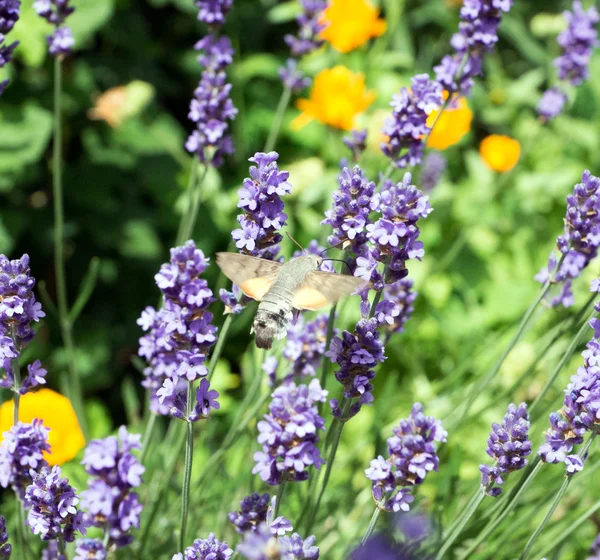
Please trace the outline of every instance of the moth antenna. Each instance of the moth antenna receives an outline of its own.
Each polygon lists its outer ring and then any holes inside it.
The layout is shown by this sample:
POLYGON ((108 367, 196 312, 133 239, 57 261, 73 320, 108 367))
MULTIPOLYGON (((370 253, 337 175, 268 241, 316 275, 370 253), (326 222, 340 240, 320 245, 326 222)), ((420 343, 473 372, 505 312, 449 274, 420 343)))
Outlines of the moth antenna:
POLYGON ((298 242, 286 231, 286 236, 294 243, 304 252, 305 252, 305 250, 303 246, 298 242))
POLYGON ((353 272, 350 266, 347 261, 340 259, 329 258, 327 259, 323 259, 322 263, 323 262, 328 261, 332 261, 341 262, 345 264, 348 268, 349 271, 352 276, 353 274, 353 272))
POLYGON ((330 250, 330 249, 337 248, 342 245, 346 241, 344 240, 343 240, 338 243, 327 248, 320 252, 319 255, 321 255, 326 252, 330 250))

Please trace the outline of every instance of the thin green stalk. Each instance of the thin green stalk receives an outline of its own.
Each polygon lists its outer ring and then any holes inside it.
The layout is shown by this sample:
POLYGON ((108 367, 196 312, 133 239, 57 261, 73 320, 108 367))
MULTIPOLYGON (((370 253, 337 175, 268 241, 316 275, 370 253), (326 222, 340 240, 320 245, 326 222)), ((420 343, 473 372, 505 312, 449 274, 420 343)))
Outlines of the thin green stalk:
POLYGON ((449 527, 444 531, 442 536, 442 540, 444 540, 451 534, 452 534, 458 525, 462 520, 464 516, 465 512, 469 510, 472 504, 478 497, 481 493, 481 488, 479 485, 476 490, 469 499, 465 505, 461 513, 459 513, 455 519, 449 527))
POLYGON ((555 368, 542 389, 530 406, 528 411, 531 418, 533 419, 533 413, 538 407, 560 373, 565 365, 579 345, 584 336, 589 330, 589 321, 598 314, 595 312, 591 314, 589 319, 584 322, 575 336, 569 345, 563 356, 555 368))
POLYGON ((181 245, 191 238, 196 223, 202 196, 202 186, 208 171, 208 166, 205 164, 202 174, 193 186, 193 199, 190 206, 187 210, 188 216, 185 224, 181 232, 181 238, 179 241, 178 245, 181 245))
POLYGON ((275 146, 281 127, 285 113, 290 102, 292 91, 290 87, 285 87, 282 93, 277 107, 276 112, 265 146, 264 151, 268 152, 272 151, 275 146))
POLYGON ((469 558, 472 553, 499 527, 506 518, 513 510, 522 495, 537 475, 543 463, 539 460, 535 466, 513 497, 504 509, 495 519, 490 521, 486 526, 479 534, 476 540, 471 545, 466 552, 459 557, 461 559, 469 558))
POLYGON ((391 176, 393 172, 396 168, 393 163, 390 163, 387 168, 383 175, 381 177, 377 185, 377 192, 380 189, 387 179, 391 176))
MULTIPOLYGON (((519 559, 520 560, 525 560, 528 556, 537 538, 543 531, 547 523, 551 517, 568 488, 573 478, 573 476, 566 475, 562 485, 556 495, 554 500, 543 519, 528 541, 519 559)), ((585 461, 588 451, 597 434, 593 431, 582 449, 578 454, 583 461, 585 461)))
MULTIPOLYGON (((327 327, 326 340, 323 355, 321 361, 321 367, 320 384, 323 389, 325 389, 331 365, 331 361, 329 357, 325 355, 328 351, 333 337, 335 317, 337 308, 337 303, 331 308, 328 320, 327 327)), ((325 404, 323 401, 318 404, 319 415, 323 416, 325 404)))
POLYGON ((381 503, 377 504, 371 518, 369 525, 365 534, 361 542, 361 547, 365 544, 372 534, 378 521, 379 517, 381 513, 381 503))
POLYGON ((462 514, 462 519, 448 536, 436 556, 436 560, 441 560, 465 527, 486 496, 486 495, 482 490, 477 497, 462 514))
POLYGON ((229 332, 230 327, 234 317, 234 314, 228 314, 225 319, 220 332, 214 349, 212 353, 208 368, 208 372, 207 379, 210 380, 213 374, 217 364, 222 352, 224 344, 229 332))
POLYGON ((186 416, 187 423, 186 428, 187 437, 186 438, 184 475, 182 493, 181 526, 179 544, 179 548, 182 552, 185 547, 185 539, 187 522, 189 509, 190 485, 193 457, 193 424, 189 419, 193 409, 194 391, 193 382, 189 381, 188 386, 186 416))
POLYGON ((196 186, 199 163, 198 159, 194 155, 192 162, 188 179, 188 182, 186 190, 188 197, 186 207, 181 217, 176 238, 176 246, 179 246, 185 240, 184 231, 186 230, 189 219, 189 214, 193 205, 194 200, 195 184, 196 186))
MULTIPOLYGON (((14 382, 13 393, 13 401, 14 405, 13 416, 13 423, 15 427, 18 424, 19 420, 19 414, 20 392, 19 392, 21 381, 20 368, 18 358, 10 359, 11 368, 14 382)), ((17 347, 15 328, 11 326, 11 336, 16 349, 17 347)))
POLYGON ((278 488, 275 501, 273 513, 273 520, 277 519, 280 509, 285 489, 287 484, 287 480, 284 475, 281 481, 278 488))
POLYGON ((142 450, 140 456, 140 463, 145 465, 145 460, 150 447, 150 443, 151 441, 157 425, 157 414, 150 411, 150 418, 148 423, 145 429, 142 442, 142 450))
POLYGON ((65 560, 67 560, 66 551, 66 545, 63 537, 60 533, 57 538, 57 542, 59 551, 64 559, 65 560))
POLYGON ((480 383, 476 384, 470 393, 461 415, 452 428, 455 429, 467 415, 471 407, 479 396, 494 378, 500 370, 505 360, 522 336, 525 330, 529 324, 537 308, 550 289, 551 284, 548 280, 540 291, 538 296, 525 313, 515 333, 494 366, 480 383))

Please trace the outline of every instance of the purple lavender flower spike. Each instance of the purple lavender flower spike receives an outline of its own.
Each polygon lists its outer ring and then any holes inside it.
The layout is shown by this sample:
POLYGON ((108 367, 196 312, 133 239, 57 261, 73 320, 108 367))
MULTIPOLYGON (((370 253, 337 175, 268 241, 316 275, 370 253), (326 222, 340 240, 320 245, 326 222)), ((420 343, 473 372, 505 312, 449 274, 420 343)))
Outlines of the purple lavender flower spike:
POLYGON ((498 39, 497 32, 503 13, 508 13, 512 6, 512 0, 464 0, 460 13, 459 31, 451 38, 451 44, 456 54, 444 56, 440 64, 434 68, 436 78, 448 92, 461 92, 464 96, 469 96, 473 83, 473 78, 482 74, 483 54, 492 51, 498 39))
POLYGON ((220 26, 224 24, 226 17, 233 5, 233 0, 195 0, 195 4, 198 9, 198 20, 203 22, 210 26, 220 26))
POLYGON ((554 306, 560 304, 566 307, 572 305, 574 301, 571 291, 571 282, 580 275, 592 259, 596 257, 600 243, 600 179, 586 170, 582 175, 582 182, 575 185, 573 193, 567 197, 567 208, 563 235, 557 237, 557 248, 563 256, 563 260, 559 270, 557 270, 559 260, 552 252, 550 256, 547 267, 541 270, 535 278, 539 283, 544 283, 549 279, 555 284, 561 285, 561 291, 558 297, 554 298, 551 303, 554 306))
POLYGON ((424 193, 429 194, 437 185, 447 166, 447 160, 439 153, 434 151, 430 153, 424 158, 420 179, 421 186, 424 193))
POLYGON ((139 527, 140 514, 143 508, 136 493, 131 490, 141 485, 144 468, 131 451, 141 448, 140 435, 130 435, 124 425, 120 427, 118 435, 91 441, 86 449, 82 463, 91 478, 88 484, 88 489, 81 494, 83 507, 87 512, 86 517, 88 524, 107 529, 109 533, 108 549, 117 549, 126 546, 132 542, 131 529, 139 527))
POLYGON ((0 558, 6 558, 10 557, 12 550, 11 545, 7 543, 9 537, 8 533, 6 529, 6 522, 5 517, 0 515, 0 558))
POLYGON ((560 80, 567 80, 574 86, 579 85, 589 77, 589 64, 593 49, 598 46, 597 31, 594 27, 600 20, 597 10, 593 7, 586 11, 582 7, 580 0, 574 0, 572 7, 572 12, 564 11, 564 17, 568 24, 567 28, 559 34, 557 41, 561 47, 563 53, 554 61, 560 80))
MULTIPOLYGON (((188 384, 207 375, 206 358, 211 347, 216 341, 216 327, 212 326, 213 315, 207 310, 214 298, 206 280, 200 277, 208 266, 208 260, 191 240, 180 247, 172 249, 170 262, 163 264, 155 279, 163 294, 164 306, 159 310, 147 306, 137 323, 147 332, 140 340, 139 355, 147 360, 149 367, 144 371, 145 377, 143 385, 151 391, 151 408, 153 412, 185 419, 185 414, 188 384)), ((203 418, 204 397, 209 395, 209 408, 215 408, 215 392, 210 391, 204 384, 205 390, 201 391, 202 401, 198 401, 191 422, 203 418)))
POLYGON ((510 404, 501 425, 494 423, 488 441, 486 453, 495 460, 495 465, 491 466, 485 465, 480 465, 481 477, 481 483, 486 494, 495 497, 499 496, 502 492, 501 486, 511 472, 519 470, 525 467, 527 463, 526 457, 531 453, 531 444, 528 434, 530 424, 526 404, 522 403, 518 406, 510 404))
POLYGON ((387 440, 389 457, 385 459, 381 456, 371 461, 370 468, 365 471, 367 478, 372 481, 372 491, 373 497, 381 509, 392 512, 408 511, 414 498, 411 492, 412 487, 422 484, 428 472, 438 470, 439 461, 437 456, 435 442, 446 441, 447 433, 442 427, 440 421, 423 415, 423 406, 419 403, 415 403, 408 418, 400 422, 399 426, 393 429, 394 435, 387 440))
POLYGON ((590 549, 590 556, 586 559, 589 560, 600 560, 600 534, 599 534, 594 541, 590 549))
POLYGON ((76 543, 76 554, 73 560, 105 560, 107 556, 106 554, 106 550, 101 540, 97 539, 85 538, 83 539, 78 539, 76 543))
POLYGON ((270 497, 269 493, 259 494, 255 492, 241 500, 239 512, 231 512, 227 515, 229 520, 235 527, 237 532, 242 533, 250 531, 256 531, 259 524, 265 522, 267 517, 267 511, 269 507, 270 497))
POLYGON ((245 213, 238 216, 238 221, 242 229, 232 231, 232 236, 240 252, 250 255, 273 260, 277 256, 282 236, 278 231, 286 224, 287 216, 283 211, 284 205, 280 197, 291 192, 291 186, 288 181, 289 173, 285 171, 280 171, 277 164, 278 154, 274 152, 264 153, 258 152, 249 160, 257 165, 249 168, 250 178, 245 179, 242 187, 238 192, 239 198, 238 207, 243 209, 245 213))
POLYGON ((280 67, 278 71, 280 79, 286 88, 290 89, 293 93, 297 93, 308 87, 311 83, 311 79, 305 76, 305 74, 299 69, 297 60, 290 58, 286 61, 285 66, 280 67))
POLYGON ((185 552, 173 555, 172 560, 229 560, 233 554, 233 550, 224 542, 218 540, 213 533, 210 533, 207 539, 196 539, 191 546, 186 548, 185 552))
POLYGON ((243 307, 234 293, 224 289, 219 289, 219 298, 225 306, 224 314, 239 314, 243 309, 243 307))
POLYGON ((366 148, 367 133, 368 133, 367 129, 357 130, 355 129, 351 131, 349 136, 345 136, 342 140, 345 146, 352 152, 353 159, 356 163, 359 160, 366 148))
POLYGON ((56 466, 51 468, 44 466, 37 472, 31 469, 32 483, 25 491, 25 504, 29 509, 27 519, 27 523, 33 533, 40 536, 42 540, 48 540, 60 538, 67 542, 74 542, 77 531, 85 535, 86 527, 82 512, 78 509, 79 499, 75 491, 70 485, 68 479, 61 476, 62 472, 60 467, 56 466))
MULTIPOLYGON (((5 43, 6 35, 12 30, 20 15, 20 0, 0 0, 0 68, 11 62, 13 53, 19 42, 5 43)), ((0 84, 0 97, 9 82, 9 81, 4 79, 0 84)))
MULTIPOLYGON (((363 404, 369 404, 373 401, 371 380, 375 377, 375 366, 385 360, 384 347, 378 329, 378 322, 376 318, 362 319, 357 323, 354 332, 344 331, 340 337, 334 337, 326 354, 339 368, 335 374, 336 379, 342 384, 344 389, 343 394, 345 398, 354 400, 345 420, 357 414, 363 404)), ((340 417, 342 412, 336 399, 332 399, 330 403, 334 416, 340 417)))
POLYGON ((63 58, 71 53, 75 44, 71 29, 65 25, 66 19, 75 11, 74 7, 69 4, 70 0, 35 0, 33 5, 34 9, 39 16, 45 19, 51 24, 55 26, 55 30, 52 35, 47 36, 47 41, 51 55, 63 58))
POLYGON ((57 540, 49 540, 46 548, 42 552, 41 556, 41 560, 66 560, 65 556, 60 552, 57 540))
POLYGON ((400 333, 404 331, 404 325, 410 318, 414 310, 413 304, 418 294, 413 289, 413 281, 406 277, 393 283, 384 285, 383 298, 376 307, 374 316, 377 320, 381 328, 388 333, 388 336, 394 333, 400 333))
MULTIPOLYGON (((197 126, 187 139, 186 148, 190 153, 195 153, 201 162, 216 167, 222 166, 225 154, 232 154, 234 150, 232 141, 228 132, 229 124, 238 114, 230 98, 231 84, 227 83, 226 68, 232 62, 234 52, 229 39, 225 36, 219 37, 215 34, 209 34, 196 43, 195 49, 199 51, 198 62, 204 67, 199 84, 194 93, 194 98, 191 102, 188 117, 197 126)), ((205 17, 217 17, 219 10, 227 5, 231 6, 231 1, 227 2, 216 0, 200 1, 196 2, 200 10, 199 17, 205 12, 205 17)))
POLYGON ((47 441, 49 430, 43 426, 42 420, 34 419, 32 424, 19 423, 3 434, 3 439, 0 445, 0 486, 4 488, 11 487, 22 501, 25 496, 25 490, 32 482, 32 471, 37 470, 47 465, 47 461, 43 458, 43 451, 50 452, 50 447, 47 441))
POLYGON ((566 94, 557 87, 553 87, 547 90, 546 90, 538 103, 537 108, 538 115, 546 121, 550 121, 560 114, 567 100, 566 94))
POLYGON ((261 479, 271 486, 280 484, 283 479, 298 481, 306 480, 309 476, 308 469, 312 466, 319 469, 324 463, 316 446, 318 439, 318 430, 324 430, 324 419, 318 414, 317 403, 326 401, 327 391, 321 389, 318 379, 313 379, 309 385, 297 385, 292 382, 276 389, 273 393, 273 399, 269 406, 269 413, 258 424, 259 435, 258 440, 264 451, 255 453, 254 458, 256 464, 253 469, 253 474, 258 473, 261 479))
POLYGON ((294 533, 290 536, 284 536, 277 538, 272 532, 265 522, 258 526, 256 531, 246 533, 242 541, 237 547, 237 551, 241 556, 247 560, 267 560, 271 558, 276 558, 282 560, 318 560, 319 556, 319 549, 314 545, 315 537, 313 536, 303 539, 299 534, 294 533))
POLYGON ((325 29, 325 25, 319 22, 320 15, 327 6, 326 2, 319 0, 300 0, 302 11, 296 18, 299 28, 298 35, 287 34, 284 39, 291 50, 293 56, 297 58, 310 53, 317 49, 325 42, 319 37, 321 32, 325 29))
POLYGON ((410 91, 406 88, 402 88, 399 94, 395 94, 390 104, 393 109, 392 115, 387 118, 381 131, 388 139, 381 144, 381 150, 391 161, 396 167, 403 168, 409 165, 420 165, 424 149, 424 138, 430 133, 430 128, 427 124, 428 115, 434 110, 438 109, 442 103, 442 87, 438 82, 431 80, 427 74, 420 74, 412 77, 410 91))
MULTIPOLYGON (((417 224, 419 219, 426 218, 433 210, 429 203, 429 198, 411 184, 412 178, 410 173, 405 173, 403 180, 395 185, 389 182, 381 193, 380 204, 381 217, 374 223, 367 226, 367 237, 375 246, 374 257, 377 261, 385 263, 388 267, 386 282, 395 282, 407 276, 406 261, 416 258, 420 261, 424 254, 423 243, 418 240, 420 232, 417 224)), ((379 288, 375 283, 375 289, 379 288)))

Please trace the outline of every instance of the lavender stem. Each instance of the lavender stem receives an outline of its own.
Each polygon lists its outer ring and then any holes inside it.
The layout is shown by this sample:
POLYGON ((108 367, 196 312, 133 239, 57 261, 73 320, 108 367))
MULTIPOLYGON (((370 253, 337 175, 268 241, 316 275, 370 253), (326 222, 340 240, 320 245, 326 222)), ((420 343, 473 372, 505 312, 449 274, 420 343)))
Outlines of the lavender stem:
POLYGON ((284 477, 279 485, 276 496, 273 513, 273 519, 277 519, 279 512, 282 500, 287 483, 287 479, 284 477))
MULTIPOLYGON (((14 382, 13 393, 14 410, 13 411, 13 425, 16 426, 19 421, 19 413, 20 393, 19 391, 21 382, 20 369, 18 358, 15 358, 10 361, 14 382)), ((15 330, 13 326, 11 329, 12 333, 12 337, 15 348, 18 348, 17 344, 15 330)))
MULTIPOLYGON (((177 239, 177 245, 181 245, 191 238, 196 223, 201 201, 202 185, 209 169, 206 164, 200 177, 191 181, 191 187, 188 207, 182 219, 182 226, 179 234, 182 237, 177 239)), ((198 163, 196 159, 193 166, 197 170, 191 174, 197 177, 197 171, 198 163)))
POLYGON ((185 463, 182 496, 181 525, 179 547, 180 551, 185 549, 185 535, 189 509, 190 487, 191 474, 193 458, 193 424, 189 419, 193 409, 194 391, 193 381, 188 383, 186 417, 187 423, 186 430, 185 463))
POLYGON ((277 108, 273 123, 272 125, 265 145, 264 152, 268 153, 274 149, 281 127, 285 113, 290 101, 292 92, 291 88, 286 86, 281 95, 277 108))
MULTIPOLYGON (((378 521, 381 511, 380 504, 376 504, 375 509, 372 515, 369 525, 365 534, 361 542, 361 546, 365 544, 372 534, 378 521)), ((385 497, 381 502, 381 503, 385 502, 385 497)))

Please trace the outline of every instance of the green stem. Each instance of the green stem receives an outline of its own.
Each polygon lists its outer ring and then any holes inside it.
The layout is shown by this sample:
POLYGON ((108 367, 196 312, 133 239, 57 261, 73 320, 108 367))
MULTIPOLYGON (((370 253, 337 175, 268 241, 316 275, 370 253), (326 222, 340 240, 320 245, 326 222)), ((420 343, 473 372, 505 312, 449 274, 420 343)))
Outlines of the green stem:
POLYGON ((140 463, 144 464, 146 457, 150 447, 150 443, 157 425, 157 414, 150 412, 150 418, 148 423, 146 426, 142 442, 142 450, 140 456, 140 463))
POLYGON ((181 217, 176 238, 176 246, 179 246, 185 240, 184 233, 187 227, 187 223, 189 220, 189 216, 194 200, 194 189, 197 179, 199 163, 198 159, 194 155, 188 179, 188 183, 186 191, 188 196, 186 207, 181 217))
POLYGON ((202 185, 208 170, 208 166, 205 166, 201 176, 196 182, 192 190, 194 194, 192 203, 188 210, 188 217, 185 225, 182 229, 181 234, 178 245, 181 245, 191 238, 196 223, 202 196, 202 185))
POLYGON ((538 460, 535 466, 518 490, 504 509, 495 519, 489 522, 486 526, 479 534, 477 539, 471 545, 465 553, 460 556, 461 559, 470 558, 474 552, 502 523, 511 511, 513 510, 521 496, 537 475, 543 463, 538 459, 538 460))
MULTIPOLYGON (((10 361, 14 383, 13 390, 13 401, 14 405, 13 416, 13 425, 16 426, 19 421, 19 414, 20 392, 19 392, 21 381, 20 368, 18 358, 12 358, 10 361)), ((15 327, 11 327, 11 338, 12 338, 15 350, 17 349, 17 342, 16 338, 15 327)))
MULTIPOLYGON (((327 381, 327 377, 331 366, 331 361, 329 357, 325 355, 329 350, 333 336, 334 328, 335 316, 337 308, 337 303, 331 308, 328 320, 325 346, 323 355, 321 361, 321 367, 320 384, 323 389, 325 389, 327 381)), ((323 402, 318 405, 319 411, 319 415, 322 416, 325 404, 323 402)))
POLYGON ((395 169, 394 163, 390 163, 387 168, 385 172, 381 177, 377 185, 377 186, 376 190, 379 191, 382 186, 385 182, 392 174, 395 169))
POLYGON ((533 419, 533 411, 537 409, 539 405, 553 384, 565 365, 579 345, 584 336, 589 330, 589 320, 593 319, 598 314, 595 312, 591 314, 589 319, 584 322, 570 344, 559 362, 554 369, 551 375, 547 380, 544 386, 531 405, 528 411, 531 418, 533 419))
POLYGON ((54 259, 58 314, 62 337, 68 360, 69 382, 64 384, 66 392, 72 403, 84 435, 87 440, 87 425, 83 409, 82 394, 76 362, 75 348, 72 336, 72 323, 69 315, 64 258, 64 209, 62 173, 62 126, 61 122, 62 68, 62 62, 61 57, 55 57, 54 70, 54 125, 53 158, 54 246, 54 259))
POLYGON ((266 152, 272 151, 275 146, 281 127, 285 113, 290 102, 292 91, 290 87, 285 87, 281 95, 276 111, 275 117, 266 142, 264 150, 266 152))
POLYGON ((273 514, 273 520, 277 519, 280 509, 285 489, 287 484, 287 480, 284 475, 281 481, 278 488, 276 496, 273 514))
MULTIPOLYGON (((544 518, 528 541, 523 552, 519 558, 519 560, 525 560, 528 556, 537 538, 542 532, 568 488, 573 476, 566 475, 562 485, 557 493, 553 502, 547 512, 544 518)), ((587 453, 597 433, 593 431, 582 449, 578 454, 583 461, 585 461, 587 453)))
POLYGON ((478 498, 481 493, 481 488, 479 485, 476 490, 472 495, 470 499, 468 500, 461 513, 458 514, 458 515, 449 527, 443 532, 442 539, 444 540, 451 534, 452 534, 458 525, 462 520, 466 511, 468 511, 473 503, 478 498))
POLYGON ((186 428, 187 432, 185 452, 185 461, 184 476, 182 494, 181 527, 179 543, 179 548, 182 552, 185 547, 185 539, 187 522, 189 509, 190 485, 193 457, 193 424, 189 419, 193 409, 194 391, 193 382, 189 381, 188 386, 186 416, 187 425, 186 428))
POLYGON ((441 560, 446 552, 447 552, 458 537, 475 512, 481 504, 486 495, 482 490, 477 498, 471 502, 468 508, 463 512, 461 521, 456 526, 446 539, 436 556, 436 560, 441 560))
POLYGON ((228 314, 225 319, 218 337, 217 342, 211 356, 210 362, 209 362, 207 379, 210 380, 213 374, 219 359, 222 353, 223 347, 229 331, 232 322, 235 314, 228 314))
POLYGON ((362 547, 368 540, 372 534, 378 521, 381 512, 382 502, 385 500, 381 500, 380 504, 377 504, 371 518, 369 525, 365 534, 361 542, 362 547))
POLYGON ((59 534, 57 538, 57 544, 60 552, 65 559, 66 560, 66 548, 64 540, 62 534, 59 534))

